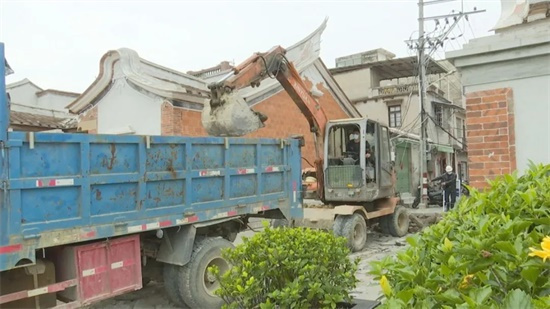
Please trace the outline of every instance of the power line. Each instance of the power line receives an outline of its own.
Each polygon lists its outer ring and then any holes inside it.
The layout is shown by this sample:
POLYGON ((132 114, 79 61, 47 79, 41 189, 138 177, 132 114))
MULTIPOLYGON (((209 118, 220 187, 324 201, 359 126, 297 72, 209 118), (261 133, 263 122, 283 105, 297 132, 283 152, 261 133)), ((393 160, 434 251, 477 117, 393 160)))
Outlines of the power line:
MULTIPOLYGON (((428 113, 426 118, 425 102, 427 96, 426 77, 426 70, 430 60, 431 56, 435 53, 439 46, 443 46, 446 40, 453 42, 456 38, 449 39, 449 35, 457 25, 460 20, 464 17, 473 14, 485 12, 485 10, 464 12, 462 8, 461 12, 451 14, 427 17, 424 16, 424 6, 453 1, 451 0, 419 0, 418 4, 419 8, 419 33, 417 43, 417 53, 419 70, 418 89, 420 100, 420 143, 419 178, 420 184, 423 184, 424 174, 426 162, 425 158, 427 154, 426 140, 428 136, 426 130, 425 119, 433 119, 428 113), (440 20, 445 20, 445 24, 443 28, 442 34, 436 37, 430 37, 436 30, 426 36, 424 28, 424 22, 430 20, 435 20, 437 26, 440 20), (450 17, 454 22, 447 29, 450 17), (429 46, 430 50, 426 50, 426 46, 429 46)), ((422 196, 422 201, 425 201, 425 197, 427 193, 423 189, 422 196)), ((414 46, 413 41, 408 41, 409 46, 414 46)), ((458 37, 462 36, 461 33, 458 37)))

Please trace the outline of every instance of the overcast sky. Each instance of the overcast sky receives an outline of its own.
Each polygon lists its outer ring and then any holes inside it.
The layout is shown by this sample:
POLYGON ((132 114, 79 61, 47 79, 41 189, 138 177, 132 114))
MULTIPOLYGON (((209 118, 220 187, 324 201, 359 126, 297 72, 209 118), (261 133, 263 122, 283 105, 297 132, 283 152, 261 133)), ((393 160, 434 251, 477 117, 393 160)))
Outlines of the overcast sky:
MULTIPOLYGON (((93 82, 99 71, 99 59, 109 50, 125 47, 133 49, 143 58, 180 71, 197 70, 216 65, 223 60, 241 62, 256 51, 265 51, 275 45, 290 46, 316 29, 328 17, 328 25, 322 37, 321 56, 327 67, 334 67, 336 57, 381 47, 393 52, 399 57, 413 55, 404 42, 412 35, 417 36, 418 0, 294 1, 49 1, 0 0, 0 41, 5 42, 7 58, 16 74, 8 76, 7 83, 27 78, 43 88, 51 88, 68 91, 82 92, 93 82)), ((472 15, 469 22, 461 22, 451 36, 464 35, 445 46, 438 54, 439 59, 444 56, 444 51, 457 49, 470 39, 488 35, 500 16, 500 0, 464 0, 464 10, 487 9, 486 13, 472 15)), ((463 1, 458 0, 453 2, 428 6, 425 15, 449 14, 453 9, 460 10, 463 1)), ((434 30, 435 22, 426 22, 426 31, 434 30)))

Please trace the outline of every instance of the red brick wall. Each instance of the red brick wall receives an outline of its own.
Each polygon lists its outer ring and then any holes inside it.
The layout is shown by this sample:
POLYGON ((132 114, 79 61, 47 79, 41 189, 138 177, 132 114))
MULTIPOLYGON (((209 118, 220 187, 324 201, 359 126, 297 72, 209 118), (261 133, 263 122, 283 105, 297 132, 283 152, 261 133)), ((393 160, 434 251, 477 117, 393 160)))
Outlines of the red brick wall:
MULTIPOLYGON (((296 134, 305 136, 305 147, 302 148, 302 156, 313 164, 315 159, 315 152, 312 134, 309 129, 308 123, 299 109, 290 97, 285 91, 281 91, 262 102, 255 105, 253 109, 267 115, 268 119, 263 128, 244 137, 285 138, 296 134)), ((206 132, 202 127, 200 111, 189 110, 172 106, 168 104, 168 107, 163 106, 162 113, 162 135, 207 136, 206 132), (172 109, 172 114, 168 111, 172 109)), ((323 92, 323 96, 318 99, 329 119, 337 119, 349 117, 340 106, 330 92, 319 83, 316 88, 323 92)), ((306 80, 306 84, 309 90, 312 84, 306 80)), ((310 167, 307 163, 303 161, 303 168, 310 167)))
POLYGON ((487 180, 493 179, 497 176, 513 172, 516 168, 515 129, 514 119, 513 94, 511 88, 503 88, 476 92, 466 94, 467 124, 467 136, 469 164, 470 185, 479 189, 487 187, 487 180))

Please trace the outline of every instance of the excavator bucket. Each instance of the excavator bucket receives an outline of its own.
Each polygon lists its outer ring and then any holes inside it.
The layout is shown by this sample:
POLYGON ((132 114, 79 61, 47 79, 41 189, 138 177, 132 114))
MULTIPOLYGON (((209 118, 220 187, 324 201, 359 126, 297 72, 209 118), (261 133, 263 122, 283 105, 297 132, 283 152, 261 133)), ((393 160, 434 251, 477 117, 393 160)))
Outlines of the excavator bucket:
POLYGON ((203 126, 209 135, 214 136, 236 137, 245 135, 255 131, 265 126, 264 123, 268 117, 251 109, 241 96, 236 92, 224 93, 220 98, 221 104, 214 105, 210 102, 204 106, 201 117, 203 126))

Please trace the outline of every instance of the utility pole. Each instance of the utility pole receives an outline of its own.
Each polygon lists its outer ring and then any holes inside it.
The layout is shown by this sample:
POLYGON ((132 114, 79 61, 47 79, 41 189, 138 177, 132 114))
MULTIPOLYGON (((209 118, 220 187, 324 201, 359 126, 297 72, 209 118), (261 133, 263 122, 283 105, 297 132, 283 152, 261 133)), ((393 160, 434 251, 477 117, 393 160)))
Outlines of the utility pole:
POLYGON ((426 117, 425 113, 426 109, 427 88, 426 73, 427 59, 438 47, 443 45, 449 34, 458 23, 462 17, 468 18, 468 15, 472 14, 485 12, 485 10, 476 10, 468 12, 463 12, 463 0, 462 3, 462 8, 460 12, 446 15, 427 17, 424 16, 424 7, 427 5, 456 1, 454 0, 431 0, 429 1, 419 0, 418 4, 419 8, 419 16, 418 20, 419 34, 417 44, 417 52, 419 71, 418 86, 420 114, 421 125, 420 126, 420 144, 419 167, 419 178, 421 202, 424 205, 427 195, 427 189, 424 188, 425 175, 427 168, 427 142, 426 117), (433 20, 444 19, 448 22, 449 17, 455 21, 446 32, 442 35, 433 39, 425 37, 424 22, 427 20, 433 20), (433 48, 428 52, 426 52, 426 42, 433 48))
POLYGON ((425 36, 424 27, 424 0, 419 0, 418 7, 419 5, 419 20, 418 54, 419 76, 418 91, 419 95, 420 115, 420 126, 419 161, 419 178, 421 202, 423 205, 426 199, 427 192, 424 192, 424 174, 426 162, 426 147, 424 106, 426 94, 425 89, 425 41, 424 34, 425 36))

